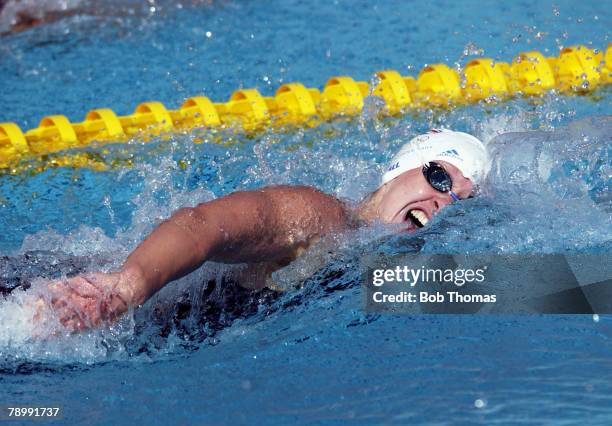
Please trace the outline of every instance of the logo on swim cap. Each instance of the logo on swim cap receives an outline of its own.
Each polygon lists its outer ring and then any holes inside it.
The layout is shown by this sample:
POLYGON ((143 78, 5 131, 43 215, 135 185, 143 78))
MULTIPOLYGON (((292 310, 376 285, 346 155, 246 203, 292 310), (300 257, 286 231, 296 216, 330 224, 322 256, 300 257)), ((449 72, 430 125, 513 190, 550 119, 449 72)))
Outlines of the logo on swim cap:
POLYGON ((432 129, 428 133, 417 136, 402 146, 400 150, 391 161, 391 165, 383 175, 381 184, 386 183, 405 172, 412 169, 419 168, 430 161, 441 160, 448 162, 458 168, 464 176, 476 183, 484 174, 486 159, 486 153, 483 143, 475 137, 466 133, 453 131, 445 129, 432 129))
POLYGON ((453 157, 460 158, 460 156, 458 152, 454 149, 450 149, 452 150, 448 150, 438 155, 443 156, 448 156, 453 157))
POLYGON ((397 162, 393 164, 388 168, 388 171, 391 171, 399 167, 400 166, 399 162, 397 162))

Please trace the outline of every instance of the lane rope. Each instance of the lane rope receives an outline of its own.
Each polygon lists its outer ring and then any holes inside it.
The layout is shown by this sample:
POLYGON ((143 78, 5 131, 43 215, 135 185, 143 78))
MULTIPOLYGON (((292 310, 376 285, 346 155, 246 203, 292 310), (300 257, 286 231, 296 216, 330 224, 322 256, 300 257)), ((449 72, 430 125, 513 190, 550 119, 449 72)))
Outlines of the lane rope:
POLYGON ((205 96, 190 97, 176 110, 169 110, 160 102, 152 101, 139 104, 131 115, 119 116, 111 109, 103 108, 89 111, 82 122, 71 123, 65 115, 50 115, 43 118, 37 127, 23 132, 16 123, 0 122, 0 167, 8 167, 24 157, 38 156, 66 149, 85 146, 94 141, 122 142, 139 135, 156 135, 203 127, 218 128, 237 126, 247 132, 256 132, 268 127, 305 126, 311 127, 339 116, 360 115, 366 96, 379 96, 385 103, 384 114, 399 115, 414 109, 437 108, 451 108, 464 104, 483 102, 497 102, 520 96, 541 96, 554 89, 562 94, 585 94, 612 82, 612 41, 605 52, 579 45, 562 48, 557 57, 546 57, 538 51, 522 52, 509 63, 486 58, 471 59, 464 67, 462 74, 442 63, 425 66, 416 78, 402 75, 396 70, 379 71, 375 75, 377 84, 372 89, 369 83, 355 80, 348 76, 337 76, 329 79, 322 90, 307 87, 298 82, 281 85, 273 97, 264 97, 255 89, 242 89, 234 92, 226 103, 215 103, 205 96))

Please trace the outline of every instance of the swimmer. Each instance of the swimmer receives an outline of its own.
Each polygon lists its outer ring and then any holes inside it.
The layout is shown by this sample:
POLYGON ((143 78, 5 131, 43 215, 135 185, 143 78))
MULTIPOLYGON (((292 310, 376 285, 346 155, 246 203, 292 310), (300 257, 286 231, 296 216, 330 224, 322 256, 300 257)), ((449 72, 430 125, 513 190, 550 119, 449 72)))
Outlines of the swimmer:
POLYGON ((425 226, 447 205, 474 196, 477 181, 484 175, 486 153, 483 145, 476 137, 460 132, 435 129, 414 138, 404 145, 391 161, 378 188, 353 207, 312 187, 298 186, 273 186, 251 191, 241 191, 189 208, 181 208, 160 225, 129 255, 120 271, 109 273, 90 273, 49 284, 52 306, 64 326, 74 332, 117 320, 131 306, 140 306, 168 283, 190 273, 207 261, 230 263, 246 263, 264 268, 269 273, 289 263, 315 241, 326 235, 375 222, 398 224, 404 231, 413 232, 425 226))

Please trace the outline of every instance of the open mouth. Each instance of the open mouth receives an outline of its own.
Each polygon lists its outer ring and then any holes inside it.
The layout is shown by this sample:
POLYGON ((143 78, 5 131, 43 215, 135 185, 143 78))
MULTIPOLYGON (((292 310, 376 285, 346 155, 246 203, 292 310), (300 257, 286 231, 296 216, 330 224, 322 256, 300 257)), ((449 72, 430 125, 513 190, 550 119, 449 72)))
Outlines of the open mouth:
POLYGON ((406 214, 405 220, 408 221, 412 222, 414 224, 419 228, 421 228, 425 226, 429 221, 426 214, 423 211, 415 209, 410 209, 406 214))

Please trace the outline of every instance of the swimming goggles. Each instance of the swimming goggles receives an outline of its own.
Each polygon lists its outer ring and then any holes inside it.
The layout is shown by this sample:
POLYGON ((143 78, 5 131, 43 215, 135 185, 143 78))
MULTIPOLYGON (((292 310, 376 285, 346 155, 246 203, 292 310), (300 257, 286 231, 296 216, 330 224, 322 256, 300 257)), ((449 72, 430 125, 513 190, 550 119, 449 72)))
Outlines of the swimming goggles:
POLYGON ((435 162, 429 162, 423 166, 422 171, 424 176, 430 185, 439 192, 448 193, 454 201, 458 201, 462 200, 452 191, 452 179, 446 170, 439 164, 435 162))

